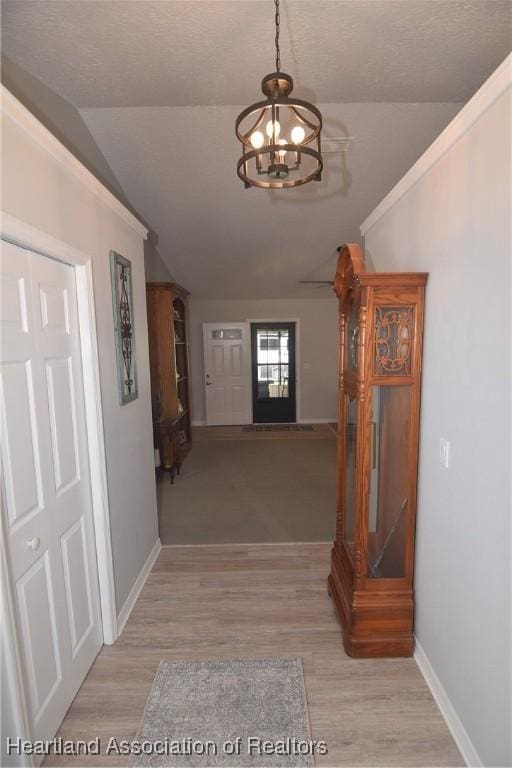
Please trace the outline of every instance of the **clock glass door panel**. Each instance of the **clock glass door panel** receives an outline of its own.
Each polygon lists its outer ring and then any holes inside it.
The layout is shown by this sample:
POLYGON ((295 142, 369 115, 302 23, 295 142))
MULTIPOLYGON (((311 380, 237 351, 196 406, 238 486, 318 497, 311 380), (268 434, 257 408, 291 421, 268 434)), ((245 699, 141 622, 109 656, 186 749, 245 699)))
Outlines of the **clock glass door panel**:
POLYGON ((346 334, 347 338, 345 359, 347 371, 356 372, 358 367, 359 324, 358 320, 359 310, 359 303, 353 298, 349 307, 346 326, 346 334))
POLYGON ((371 446, 370 498, 368 528, 368 578, 400 578, 405 576, 407 532, 409 513, 409 479, 411 386, 395 386, 373 385, 372 389, 371 446))
POLYGON ((344 453, 345 457, 344 466, 345 470, 344 485, 343 518, 344 543, 349 551, 353 554, 354 546, 354 538, 356 515, 356 452, 358 427, 357 423, 358 403, 356 398, 346 395, 345 402, 344 453))

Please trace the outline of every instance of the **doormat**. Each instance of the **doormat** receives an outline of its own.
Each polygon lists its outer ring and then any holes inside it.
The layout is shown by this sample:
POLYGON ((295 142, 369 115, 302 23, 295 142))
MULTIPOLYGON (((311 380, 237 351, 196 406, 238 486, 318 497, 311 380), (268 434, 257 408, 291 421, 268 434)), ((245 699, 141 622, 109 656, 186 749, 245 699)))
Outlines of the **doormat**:
POLYGON ((262 768, 314 766, 314 751, 321 749, 323 744, 311 741, 301 658, 259 658, 228 661, 161 662, 147 700, 141 725, 134 745, 141 744, 148 753, 129 756, 129 765, 135 768, 150 766, 165 766, 169 768, 192 766, 258 766, 262 768))
POLYGON ((251 425, 243 426, 243 432, 261 432, 284 431, 313 431, 313 425, 301 425, 291 424, 283 425, 264 424, 260 425, 251 425))

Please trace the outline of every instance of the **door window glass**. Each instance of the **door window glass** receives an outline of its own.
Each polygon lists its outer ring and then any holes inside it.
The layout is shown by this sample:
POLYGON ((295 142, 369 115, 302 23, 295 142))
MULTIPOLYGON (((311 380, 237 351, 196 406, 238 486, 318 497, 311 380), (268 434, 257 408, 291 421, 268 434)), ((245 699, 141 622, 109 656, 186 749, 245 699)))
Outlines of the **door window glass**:
POLYGON ((289 329, 273 329, 265 328, 257 330, 257 369, 258 399, 289 398, 289 329))
POLYGON ((226 328, 224 329, 218 329, 212 330, 211 335, 212 339, 219 340, 242 340, 242 329, 230 328, 226 328))

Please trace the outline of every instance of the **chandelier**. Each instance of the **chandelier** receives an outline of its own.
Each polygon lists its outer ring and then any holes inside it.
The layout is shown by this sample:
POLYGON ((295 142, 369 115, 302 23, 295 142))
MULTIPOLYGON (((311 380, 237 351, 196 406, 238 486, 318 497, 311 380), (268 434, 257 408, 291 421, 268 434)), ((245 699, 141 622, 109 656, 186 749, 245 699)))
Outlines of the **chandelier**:
POLYGON ((322 117, 320 111, 310 103, 290 96, 293 89, 293 81, 291 76, 281 71, 279 39, 280 27, 280 15, 279 0, 274 0, 275 10, 275 29, 276 71, 263 77, 261 88, 266 99, 256 103, 241 112, 236 121, 236 135, 242 145, 242 154, 237 165, 237 173, 247 189, 252 186, 261 188, 278 189, 295 187, 313 180, 320 181, 323 165, 321 153, 321 141, 322 117))

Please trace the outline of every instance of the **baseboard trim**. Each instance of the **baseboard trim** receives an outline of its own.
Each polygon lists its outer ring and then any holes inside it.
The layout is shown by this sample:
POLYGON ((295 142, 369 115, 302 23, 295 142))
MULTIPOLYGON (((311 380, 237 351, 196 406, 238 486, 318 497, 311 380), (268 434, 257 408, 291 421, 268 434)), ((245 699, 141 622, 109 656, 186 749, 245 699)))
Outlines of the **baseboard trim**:
POLYGON ((419 641, 415 637, 415 645, 414 658, 429 688, 467 766, 474 768, 481 768, 484 764, 479 755, 455 709, 445 689, 437 675, 429 659, 419 641))
POLYGON ((117 621, 117 637, 120 636, 125 626, 143 587, 162 548, 161 541, 159 537, 153 547, 120 611, 117 621))
POLYGON ((297 424, 322 424, 337 423, 339 417, 335 416, 331 418, 304 418, 298 419, 297 424))
POLYGON ((302 541, 250 542, 211 543, 174 544, 163 544, 162 548, 214 548, 234 548, 241 547, 246 548, 259 547, 275 547, 312 546, 316 545, 323 546, 332 546, 333 542, 332 539, 318 541, 302 541))
MULTIPOLYGON (((339 417, 335 416, 331 418, 301 418, 296 421, 297 424, 320 424, 337 423, 339 417)), ((206 421, 202 420, 192 420, 192 426, 197 427, 207 426, 206 421)), ((243 425, 214 425, 217 426, 245 426, 243 425)), ((248 422, 248 424, 252 424, 254 422, 248 422)))

